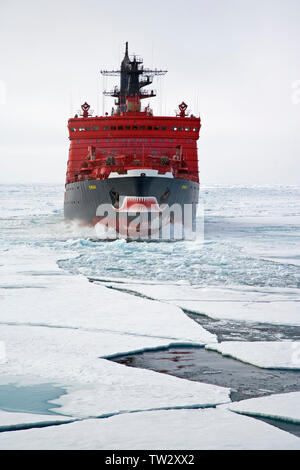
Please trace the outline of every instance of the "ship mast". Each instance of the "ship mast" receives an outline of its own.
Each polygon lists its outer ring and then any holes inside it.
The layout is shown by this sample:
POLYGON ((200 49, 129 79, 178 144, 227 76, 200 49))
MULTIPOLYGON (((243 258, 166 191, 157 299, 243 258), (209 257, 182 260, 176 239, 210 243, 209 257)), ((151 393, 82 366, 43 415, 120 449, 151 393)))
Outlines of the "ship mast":
POLYGON ((106 96, 116 97, 117 112, 118 114, 126 112, 140 112, 140 100, 157 96, 155 90, 141 90, 146 86, 152 84, 154 76, 161 76, 166 74, 167 70, 152 69, 144 68, 143 63, 143 58, 138 58, 135 54, 131 60, 128 53, 128 42, 126 42, 126 46, 124 58, 121 64, 120 70, 101 70, 101 74, 104 76, 116 76, 120 75, 120 86, 116 87, 111 91, 105 91, 102 93, 106 96))

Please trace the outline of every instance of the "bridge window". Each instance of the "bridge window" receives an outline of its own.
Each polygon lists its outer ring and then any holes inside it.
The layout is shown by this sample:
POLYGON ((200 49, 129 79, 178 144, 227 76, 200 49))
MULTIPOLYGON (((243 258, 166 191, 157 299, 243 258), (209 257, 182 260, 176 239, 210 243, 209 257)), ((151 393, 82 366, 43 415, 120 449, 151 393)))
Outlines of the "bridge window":
POLYGON ((109 127, 108 126, 104 126, 104 131, 108 131, 109 129, 109 127))
POLYGON ((73 132, 77 131, 76 130, 76 128, 71 128, 70 130, 73 132))
POLYGON ((91 131, 91 127, 86 127, 85 130, 87 131, 91 131))
POLYGON ((162 126, 161 129, 162 130, 166 130, 166 126, 162 126))
POLYGON ((148 126, 147 128, 148 130, 152 130, 152 126, 148 126))
POLYGON ((185 131, 190 131, 190 127, 185 127, 185 131))
POLYGON ((193 129, 194 132, 198 131, 198 129, 199 128, 195 127, 193 129))
POLYGON ((138 128, 139 127, 135 125, 133 126, 132 127, 133 130, 137 130, 138 128))
POLYGON ((178 131, 183 131, 183 127, 179 126, 181 127, 178 127, 178 131))
POLYGON ((130 130, 132 128, 129 126, 125 126, 125 130, 130 130))
POLYGON ((154 128, 155 130, 159 130, 160 129, 159 126, 155 126, 154 128))
POLYGON ((145 130, 145 126, 143 124, 141 127, 140 125, 140 130, 145 130))
POLYGON ((111 130, 116 130, 116 126, 111 126, 111 130))
POLYGON ((98 131, 99 129, 99 127, 98 126, 94 126, 93 129, 94 131, 98 131))
POLYGON ((123 130, 123 126, 118 126, 118 130, 123 130))
POLYGON ((177 127, 172 127, 173 132, 174 131, 177 131, 177 127))
POLYGON ((81 128, 80 126, 79 131, 84 131, 85 130, 82 126, 81 128))

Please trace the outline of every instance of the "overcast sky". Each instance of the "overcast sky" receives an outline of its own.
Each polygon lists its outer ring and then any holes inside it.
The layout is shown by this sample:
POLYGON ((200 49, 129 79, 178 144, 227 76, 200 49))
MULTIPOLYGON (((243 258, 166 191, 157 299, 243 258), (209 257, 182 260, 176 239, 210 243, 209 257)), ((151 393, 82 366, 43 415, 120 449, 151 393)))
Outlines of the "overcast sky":
MULTIPOLYGON (((0 134, 1 182, 64 182, 68 152, 67 120, 86 99, 97 114, 102 112, 102 79, 99 72, 103 68, 117 68, 124 52, 125 42, 129 41, 130 52, 143 56, 145 65, 165 68, 170 72, 164 77, 156 80, 153 87, 159 90, 159 96, 151 101, 155 113, 174 114, 174 110, 183 99, 194 113, 199 112, 202 120, 201 136, 198 144, 201 179, 203 183, 238 184, 300 184, 300 0, 129 0, 102 1, 98 0, 0 0, 0 134)), ((106 110, 110 111, 114 100, 105 99, 106 110)), ((117 82, 110 78, 108 89, 117 82)))

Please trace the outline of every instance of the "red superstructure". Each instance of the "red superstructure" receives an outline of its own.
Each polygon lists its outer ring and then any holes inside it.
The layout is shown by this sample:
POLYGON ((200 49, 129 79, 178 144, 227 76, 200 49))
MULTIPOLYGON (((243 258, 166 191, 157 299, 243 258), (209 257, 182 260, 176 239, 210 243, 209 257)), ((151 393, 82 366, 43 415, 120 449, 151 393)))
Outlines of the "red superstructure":
MULTIPOLYGON (((100 179, 107 178, 111 172, 126 173, 128 169, 140 168, 158 169, 160 174, 172 171, 174 177, 199 182, 197 148, 197 141, 199 137, 200 123, 200 118, 186 116, 185 111, 186 105, 182 103, 179 117, 154 117, 148 107, 144 112, 128 111, 110 116, 100 117, 93 117, 88 115, 77 118, 70 119, 68 125, 69 135, 71 142, 69 155, 66 184, 85 179, 100 179)), ((83 109, 88 108, 85 103, 83 109)))

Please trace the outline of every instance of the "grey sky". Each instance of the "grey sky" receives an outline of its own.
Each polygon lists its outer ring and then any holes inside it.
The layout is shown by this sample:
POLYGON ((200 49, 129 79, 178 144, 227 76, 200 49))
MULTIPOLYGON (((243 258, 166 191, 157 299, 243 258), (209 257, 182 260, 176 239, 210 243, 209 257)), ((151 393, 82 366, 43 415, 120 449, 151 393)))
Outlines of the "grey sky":
MULTIPOLYGON (((154 84, 160 95, 150 102, 156 113, 174 114, 175 107, 184 99, 194 112, 200 111, 203 126, 199 143, 199 155, 201 178, 204 183, 247 184, 300 184, 300 105, 292 102, 292 84, 300 78, 300 0, 151 0, 106 1, 98 0, 51 0, 0 0, 0 132, 1 182, 64 182, 68 152, 67 119, 79 109, 82 102, 87 100, 95 111, 102 112, 102 79, 99 73, 101 68, 117 68, 124 51, 124 44, 128 39, 130 51, 142 56, 146 65, 167 68, 169 73, 154 84), (3 91, 6 87, 6 101, 3 91)), ((106 98, 106 111, 111 109, 114 101, 106 98)), ((116 82, 111 79, 108 88, 116 82)))

